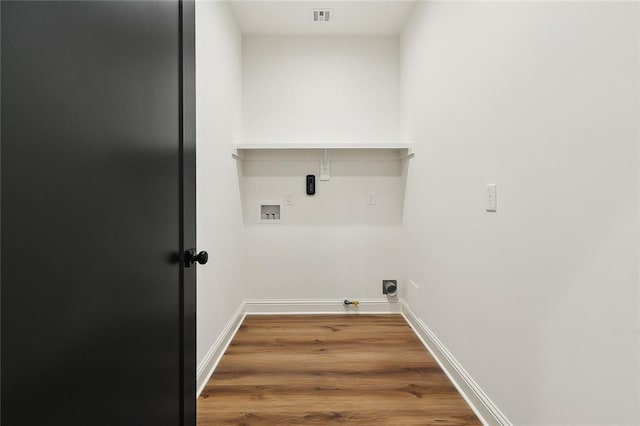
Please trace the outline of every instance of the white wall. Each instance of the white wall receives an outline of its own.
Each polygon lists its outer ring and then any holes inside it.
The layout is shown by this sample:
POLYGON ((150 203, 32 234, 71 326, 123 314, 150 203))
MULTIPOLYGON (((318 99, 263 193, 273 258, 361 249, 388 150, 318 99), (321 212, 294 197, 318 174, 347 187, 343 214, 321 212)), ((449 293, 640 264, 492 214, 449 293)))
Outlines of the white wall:
MULTIPOLYGON (((330 182, 316 180, 316 195, 306 196, 305 177, 308 173, 318 175, 319 161, 279 160, 274 158, 301 158, 296 154, 279 152, 271 156, 273 161, 247 161, 244 167, 243 192, 244 214, 247 236, 247 259, 250 266, 246 271, 249 299, 339 299, 344 297, 369 299, 382 298, 380 282, 384 279, 400 279, 404 278, 401 251, 401 226, 404 186, 402 161, 386 160, 369 162, 332 160, 330 182), (258 203, 263 202, 283 203, 285 193, 291 193, 291 206, 282 206, 282 224, 258 223, 258 203), (376 205, 367 205, 367 196, 369 189, 376 193, 376 205)), ((308 152, 304 158, 313 158, 313 152, 308 152)), ((373 152, 356 154, 371 157, 373 152)))
POLYGON ((245 36, 243 44, 243 82, 244 110, 243 129, 245 142, 384 142, 397 141, 399 134, 399 53, 397 37, 376 36, 356 37, 341 36, 329 37, 301 36, 245 36))
MULTIPOLYGON (((383 279, 403 278, 403 271, 400 253, 401 223, 405 180, 401 161, 390 160, 376 151, 355 153, 330 151, 331 180, 327 182, 317 180, 317 195, 307 196, 305 192, 305 175, 318 174, 321 152, 312 150, 304 153, 283 152, 248 158, 244 165, 242 189, 247 242, 247 283, 249 299, 301 299, 382 298, 381 283, 383 279), (283 202, 284 193, 292 193, 292 205, 283 207, 281 224, 258 224, 258 203, 265 201, 283 202), (368 190, 376 191, 377 205, 367 205, 368 190)), ((397 142, 399 135, 399 49, 397 37, 367 37, 245 36, 243 44, 243 133, 246 142, 397 142)))
POLYGON ((404 219, 408 258, 406 275, 420 287, 406 286, 405 299, 514 424, 638 424, 638 413, 638 149, 639 129, 638 4, 597 2, 480 2, 458 3, 431 2, 417 5, 402 39, 403 108, 407 133, 416 141, 416 156, 409 171, 404 219), (498 212, 484 212, 484 184, 498 183, 498 212))
POLYGON ((243 273, 246 267, 244 251, 244 235, 237 166, 230 156, 230 144, 240 137, 242 96, 241 37, 226 3, 198 1, 196 5, 196 71, 197 105, 197 230, 198 248, 208 250, 210 257, 209 263, 197 271, 197 361, 199 365, 247 294, 243 273))

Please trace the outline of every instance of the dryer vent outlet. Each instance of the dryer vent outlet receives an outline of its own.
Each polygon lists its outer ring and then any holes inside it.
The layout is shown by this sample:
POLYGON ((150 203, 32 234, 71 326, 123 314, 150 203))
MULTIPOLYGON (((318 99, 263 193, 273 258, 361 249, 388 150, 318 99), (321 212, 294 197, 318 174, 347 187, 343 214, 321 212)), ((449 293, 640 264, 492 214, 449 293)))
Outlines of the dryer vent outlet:
POLYGON ((397 294, 397 280, 383 280, 382 283, 382 292, 384 295, 391 296, 396 296, 397 294))

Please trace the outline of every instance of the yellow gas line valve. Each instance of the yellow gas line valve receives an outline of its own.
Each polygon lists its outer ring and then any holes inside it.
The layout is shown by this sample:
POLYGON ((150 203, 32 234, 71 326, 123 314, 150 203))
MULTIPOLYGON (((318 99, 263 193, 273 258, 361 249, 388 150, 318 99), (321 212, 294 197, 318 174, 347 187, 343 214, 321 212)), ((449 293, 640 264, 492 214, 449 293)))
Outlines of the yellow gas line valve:
POLYGON ((355 305, 353 306, 358 307, 359 303, 360 303, 359 300, 351 300, 353 301, 346 299, 344 301, 344 305, 355 305))

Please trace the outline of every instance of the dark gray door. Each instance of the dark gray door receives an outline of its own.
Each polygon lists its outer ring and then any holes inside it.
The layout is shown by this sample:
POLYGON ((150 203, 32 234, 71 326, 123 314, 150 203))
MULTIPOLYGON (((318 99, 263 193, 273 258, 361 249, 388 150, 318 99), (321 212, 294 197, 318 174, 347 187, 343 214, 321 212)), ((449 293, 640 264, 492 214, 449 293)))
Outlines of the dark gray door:
POLYGON ((194 424, 195 274, 192 267, 184 270, 181 253, 195 245, 194 193, 193 36, 193 3, 175 1, 2 1, 1 6, 1 398, 1 425, 167 425, 194 424))

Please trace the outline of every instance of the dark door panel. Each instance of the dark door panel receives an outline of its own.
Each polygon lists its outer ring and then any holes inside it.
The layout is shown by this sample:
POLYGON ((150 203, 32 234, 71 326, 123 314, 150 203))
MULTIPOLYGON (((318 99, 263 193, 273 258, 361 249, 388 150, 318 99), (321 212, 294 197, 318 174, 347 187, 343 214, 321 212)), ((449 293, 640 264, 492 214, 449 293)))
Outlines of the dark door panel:
POLYGON ((2 12, 1 255, 2 425, 176 425, 182 423, 184 359, 181 351, 184 332, 181 268, 177 257, 181 247, 181 167, 182 113, 180 5, 177 1, 106 2, 98 1, 1 2, 2 12))

